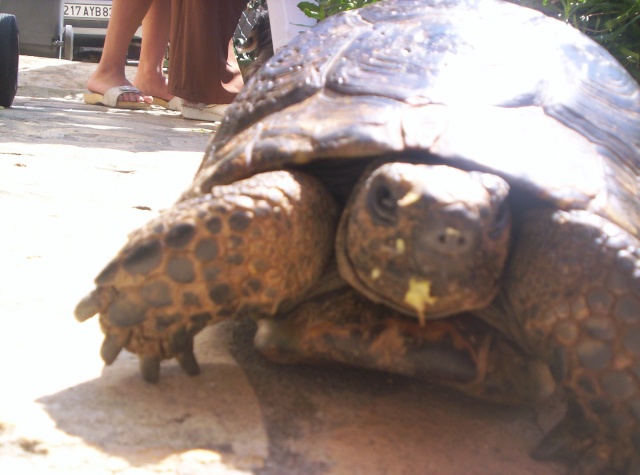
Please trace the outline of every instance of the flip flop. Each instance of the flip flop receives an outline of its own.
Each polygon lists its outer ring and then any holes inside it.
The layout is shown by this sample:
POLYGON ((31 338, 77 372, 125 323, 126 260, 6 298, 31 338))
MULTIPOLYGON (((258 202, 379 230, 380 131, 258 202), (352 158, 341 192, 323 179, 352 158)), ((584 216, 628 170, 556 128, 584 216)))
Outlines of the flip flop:
POLYGON ((103 94, 88 92, 84 93, 84 102, 91 105, 102 105, 108 107, 123 109, 148 109, 151 105, 146 102, 122 101, 118 101, 119 96, 126 93, 131 93, 143 95, 139 89, 133 86, 115 86, 108 90, 103 94))
POLYGON ((182 102, 179 97, 175 96, 168 101, 159 97, 153 96, 153 104, 164 108, 168 110, 177 111, 182 111, 182 102))
POLYGON ((210 104, 198 103, 182 102, 182 114, 185 119, 197 120, 215 122, 221 121, 228 106, 228 104, 210 104))

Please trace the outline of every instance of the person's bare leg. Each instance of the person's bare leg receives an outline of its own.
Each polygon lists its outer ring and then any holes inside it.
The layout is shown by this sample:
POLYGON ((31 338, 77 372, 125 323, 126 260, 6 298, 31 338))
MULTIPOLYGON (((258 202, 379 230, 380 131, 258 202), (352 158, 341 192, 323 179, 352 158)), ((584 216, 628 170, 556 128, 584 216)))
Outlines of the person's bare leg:
POLYGON ((168 100, 173 97, 168 91, 168 81, 163 72, 163 65, 169 39, 171 16, 171 0, 154 0, 143 21, 143 40, 139 64, 133 84, 146 94, 168 100))
MULTIPOLYGON (((87 88, 92 92, 103 94, 112 87, 119 86, 132 85, 125 75, 126 56, 131 39, 148 11, 153 0, 113 0, 111 16, 107 30, 103 51, 100 63, 87 82, 87 88)), ((125 93, 118 98, 123 101, 138 102, 152 102, 152 97, 131 93, 125 93)))

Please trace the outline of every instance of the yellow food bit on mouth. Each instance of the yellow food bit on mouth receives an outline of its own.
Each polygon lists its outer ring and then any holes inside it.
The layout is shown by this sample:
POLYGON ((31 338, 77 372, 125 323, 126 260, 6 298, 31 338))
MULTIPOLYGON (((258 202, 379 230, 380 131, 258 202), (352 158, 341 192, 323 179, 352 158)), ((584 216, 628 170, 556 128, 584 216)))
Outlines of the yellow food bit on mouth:
POLYGON ((412 277, 409 281, 409 289, 405 295, 404 300, 407 304, 416 309, 417 312, 420 319, 421 324, 424 324, 424 312, 426 307, 436 303, 437 299, 431 295, 431 281, 412 277))
POLYGON ((399 200, 398 201, 398 205, 401 207, 408 206, 414 203, 419 200, 421 195, 418 193, 414 191, 409 191, 399 200))
POLYGON ((446 227, 445 232, 445 234, 449 237, 457 238, 463 234, 457 229, 450 227, 446 227))
POLYGON ((380 269, 376 267, 377 268, 373 268, 371 272, 371 279, 373 280, 377 280, 381 275, 381 271, 380 269))
POLYGON ((404 254, 405 250, 406 250, 405 241, 402 239, 397 239, 396 242, 396 251, 400 254, 404 254))

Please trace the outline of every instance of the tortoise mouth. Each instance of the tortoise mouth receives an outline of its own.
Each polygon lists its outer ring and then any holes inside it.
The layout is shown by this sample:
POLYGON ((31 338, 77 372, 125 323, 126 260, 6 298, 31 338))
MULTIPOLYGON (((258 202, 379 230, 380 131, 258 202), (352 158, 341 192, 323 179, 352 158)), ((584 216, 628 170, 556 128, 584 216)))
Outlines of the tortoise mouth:
POLYGON ((348 283, 372 301, 385 305, 394 310, 421 320, 433 320, 468 311, 472 311, 487 306, 495 297, 499 289, 499 278, 491 277, 486 272, 465 268, 444 270, 433 265, 433 272, 395 272, 393 266, 384 269, 378 265, 364 271, 350 258, 347 246, 343 245, 346 225, 341 224, 337 236, 336 259, 340 273, 348 283), (479 277, 482 273, 484 278, 479 277))

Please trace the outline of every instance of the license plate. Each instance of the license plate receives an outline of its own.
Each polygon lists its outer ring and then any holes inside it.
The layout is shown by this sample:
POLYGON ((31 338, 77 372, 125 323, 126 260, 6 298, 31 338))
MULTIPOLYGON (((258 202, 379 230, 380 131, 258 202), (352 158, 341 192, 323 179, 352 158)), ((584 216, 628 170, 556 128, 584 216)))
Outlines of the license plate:
POLYGON ((109 19, 110 17, 112 6, 108 5, 66 3, 64 6, 64 16, 67 18, 78 18, 101 19, 109 19))

